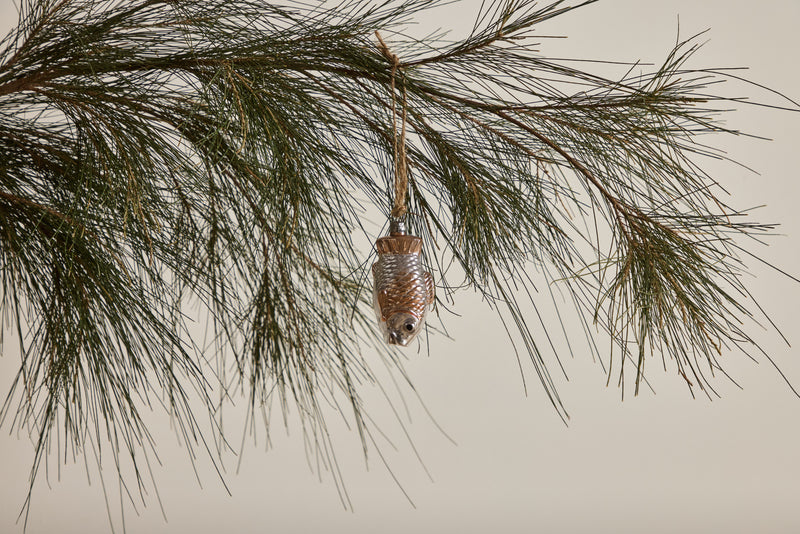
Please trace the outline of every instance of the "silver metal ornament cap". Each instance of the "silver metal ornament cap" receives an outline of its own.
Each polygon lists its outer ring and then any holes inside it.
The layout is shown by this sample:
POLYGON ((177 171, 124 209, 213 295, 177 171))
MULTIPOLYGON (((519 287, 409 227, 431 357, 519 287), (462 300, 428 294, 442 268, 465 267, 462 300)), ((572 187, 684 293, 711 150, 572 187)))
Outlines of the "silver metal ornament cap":
POLYGON ((389 235, 406 235, 406 223, 404 218, 391 218, 389 226, 389 235))

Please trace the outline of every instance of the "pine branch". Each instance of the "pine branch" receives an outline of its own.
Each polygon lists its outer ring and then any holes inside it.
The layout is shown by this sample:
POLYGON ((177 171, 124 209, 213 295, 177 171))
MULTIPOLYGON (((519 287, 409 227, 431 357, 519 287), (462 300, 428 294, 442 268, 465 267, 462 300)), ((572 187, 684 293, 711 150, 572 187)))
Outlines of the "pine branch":
MULTIPOLYGON (((369 290, 362 287, 367 254, 351 236, 365 230, 363 203, 389 217, 393 136, 391 80, 395 69, 407 98, 410 227, 427 243, 425 252, 447 301, 463 285, 479 292, 497 309, 527 355, 558 414, 567 417, 547 362, 549 352, 535 338, 523 307, 535 288, 528 267, 540 268, 547 286, 561 285, 584 316, 606 330, 617 347, 608 369, 622 380, 631 360, 638 392, 648 351, 668 356, 688 387, 711 393, 722 350, 755 345, 742 323, 759 309, 745 307, 740 237, 767 235, 773 227, 755 223, 721 201, 721 186, 702 170, 702 159, 725 157, 701 141, 709 134, 739 134, 720 125, 718 115, 741 100, 714 94, 718 83, 739 78, 726 70, 688 68, 687 62, 699 50, 694 38, 678 44, 655 71, 607 79, 535 53, 529 37, 540 24, 591 3, 495 1, 478 14, 472 34, 454 44, 403 39, 403 25, 438 2, 422 0, 387 2, 349 1, 330 9, 291 2, 281 5, 244 0, 25 1, 17 28, 3 40, 0 58, 0 266, 2 270, 2 313, 11 316, 23 353, 20 371, 0 411, 0 421, 33 434, 36 445, 31 487, 59 425, 78 451, 108 442, 130 454, 139 477, 137 453, 155 450, 139 410, 158 402, 174 417, 184 441, 209 449, 191 406, 199 397, 213 420, 219 408, 213 392, 248 395, 250 417, 277 401, 285 414, 294 406, 307 434, 335 471, 322 405, 344 399, 367 451, 373 429, 359 395, 361 386, 375 380, 364 349, 376 351, 402 374, 398 356, 383 346, 373 323, 369 290), (197 303, 210 319, 213 342, 207 347, 189 337, 188 303, 197 303), (383 47, 374 41, 375 30, 393 38, 383 47)), ((761 104, 798 110, 796 103, 777 98, 761 104)))

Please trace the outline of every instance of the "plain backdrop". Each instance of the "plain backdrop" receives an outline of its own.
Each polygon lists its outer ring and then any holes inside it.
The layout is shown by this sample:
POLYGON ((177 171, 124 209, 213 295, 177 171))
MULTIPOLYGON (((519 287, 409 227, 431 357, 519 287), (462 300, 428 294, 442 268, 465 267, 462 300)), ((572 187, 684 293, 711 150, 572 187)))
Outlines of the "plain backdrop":
MULTIPOLYGON (((330 417, 339 466, 354 510, 344 510, 330 474, 309 469, 299 427, 274 426, 268 451, 261 433, 255 444, 247 440, 238 473, 234 455, 226 456, 228 495, 206 459, 198 459, 199 483, 165 416, 157 413, 150 418, 161 461, 154 471, 168 522, 151 494, 147 507, 124 507, 127 533, 216 533, 227 532, 327 533, 498 532, 607 533, 800 532, 798 505, 800 469, 800 403, 768 362, 757 364, 739 354, 724 354, 723 361, 742 389, 721 378, 716 383, 722 399, 692 398, 672 368, 664 372, 657 357, 648 361, 649 377, 656 391, 624 397, 585 350, 563 358, 569 381, 560 380, 559 389, 572 418, 568 427, 560 421, 542 393, 529 366, 523 365, 529 388, 526 396, 516 359, 499 321, 473 294, 458 293, 454 307, 461 317, 444 316, 452 339, 431 337, 430 352, 409 350, 406 368, 419 394, 447 437, 411 396, 401 418, 430 477, 379 391, 365 389, 369 412, 383 426, 396 449, 384 442, 381 448, 412 505, 372 450, 366 465, 357 436, 330 417)), ((800 99, 798 0, 605 0, 542 25, 539 33, 570 36, 568 40, 544 40, 541 51, 551 56, 659 62, 674 44, 678 28, 684 37, 710 27, 708 42, 692 66, 749 66, 748 77, 800 99)), ((794 274, 800 273, 800 222, 797 218, 800 114, 744 106, 728 117, 730 126, 773 139, 768 142, 741 137, 716 140, 730 155, 761 173, 719 163, 706 166, 732 193, 731 204, 741 208, 766 205, 753 213, 759 221, 780 223, 780 234, 760 254, 794 274)), ((27 533, 108 532, 107 506, 96 473, 90 468, 90 484, 81 458, 54 470, 58 462, 51 457, 50 485, 42 475, 37 483, 27 533)), ((23 531, 16 518, 25 497, 33 447, 26 435, 10 434, 6 425, 0 437, 0 534, 23 531)), ((800 285, 753 261, 750 288, 794 345, 800 346, 798 320, 800 285)), ((786 346, 772 330, 753 333, 790 379, 800 385, 800 350, 786 346)), ((425 27, 444 26, 463 32, 477 12, 479 1, 462 1, 420 23, 425 27)), ((6 340, 0 360, 0 395, 4 396, 20 359, 13 341, 6 340)), ((112 518, 120 529, 120 504, 111 463, 105 469, 112 518)), ((16 18, 13 2, 0 0, 2 26, 10 27, 16 18)), ((231 407, 229 428, 236 429, 238 409, 231 407)), ((763 96, 755 87, 737 89, 763 96)))

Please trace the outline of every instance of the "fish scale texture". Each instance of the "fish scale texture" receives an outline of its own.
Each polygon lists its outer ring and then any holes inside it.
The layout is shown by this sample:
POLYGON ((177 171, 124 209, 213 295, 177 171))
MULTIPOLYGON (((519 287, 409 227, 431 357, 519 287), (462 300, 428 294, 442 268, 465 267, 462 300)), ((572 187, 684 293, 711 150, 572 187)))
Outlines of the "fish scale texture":
POLYGON ((381 238, 377 241, 378 259, 373 266, 374 286, 376 301, 381 319, 384 321, 394 313, 401 311, 409 312, 419 319, 423 318, 431 301, 433 284, 430 274, 424 271, 421 255, 421 239, 414 236, 399 235, 381 238))

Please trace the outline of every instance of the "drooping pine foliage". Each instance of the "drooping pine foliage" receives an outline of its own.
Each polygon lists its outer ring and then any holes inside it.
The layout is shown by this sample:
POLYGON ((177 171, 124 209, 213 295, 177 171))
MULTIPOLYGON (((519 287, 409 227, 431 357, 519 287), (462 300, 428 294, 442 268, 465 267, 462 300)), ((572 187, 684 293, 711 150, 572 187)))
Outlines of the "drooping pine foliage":
POLYGON ((740 236, 758 235, 771 227, 753 223, 719 199, 721 188, 700 166, 704 157, 722 157, 703 142, 707 133, 730 133, 715 118, 731 102, 711 93, 726 71, 687 69, 684 62, 698 49, 693 39, 678 44, 661 66, 643 75, 641 66, 620 79, 604 79, 532 50, 531 34, 539 24, 588 3, 498 1, 484 6, 466 39, 414 41, 400 32, 406 23, 438 3, 432 0, 347 1, 331 6, 300 2, 266 3, 253 0, 23 0, 18 27, 3 40, 0 55, 0 260, 3 316, 9 319, 21 346, 21 368, 0 414, 5 424, 32 432, 37 443, 34 476, 56 434, 78 449, 111 441, 113 452, 135 455, 154 446, 139 411, 159 403, 174 416, 186 444, 206 446, 191 406, 200 396, 212 416, 218 408, 213 392, 244 390, 253 412, 272 402, 294 406, 316 446, 329 450, 321 403, 344 395, 365 443, 369 440, 357 384, 374 379, 368 362, 379 351, 390 362, 397 357, 378 340, 365 281, 368 251, 355 246, 366 208, 388 215, 392 202, 393 125, 390 62, 376 45, 374 31, 381 31, 398 57, 395 102, 403 90, 407 113, 410 227, 427 243, 426 254, 445 299, 463 274, 467 286, 483 294, 518 332, 555 409, 565 414, 543 356, 542 340, 534 338, 517 299, 532 287, 526 271, 533 263, 583 311, 587 333, 601 325, 614 340, 609 376, 633 361, 637 389, 647 354, 660 351, 689 385, 707 392, 721 351, 753 344, 742 323, 753 311, 744 305, 740 236), (210 316, 210 342, 190 338, 186 309, 198 305, 210 316))

